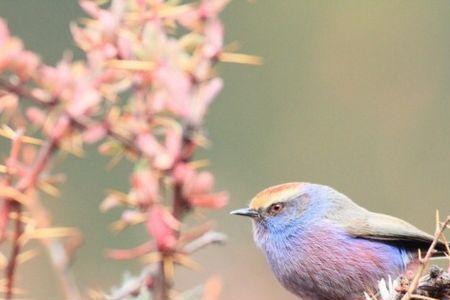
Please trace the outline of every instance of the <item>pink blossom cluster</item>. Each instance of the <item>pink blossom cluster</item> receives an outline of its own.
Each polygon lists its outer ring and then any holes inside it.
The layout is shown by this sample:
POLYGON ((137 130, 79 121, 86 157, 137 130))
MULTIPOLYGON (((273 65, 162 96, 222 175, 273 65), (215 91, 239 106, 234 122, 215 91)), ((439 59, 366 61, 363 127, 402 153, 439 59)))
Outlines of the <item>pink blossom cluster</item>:
MULTIPOLYGON (((71 32, 76 43, 86 54, 86 60, 74 61, 67 55, 55 66, 44 65, 33 52, 25 50, 21 41, 11 35, 5 22, 0 19, 0 112, 4 125, 0 133, 12 140, 11 153, 2 166, 0 201, 0 235, 6 237, 13 228, 12 222, 26 222, 17 218, 18 213, 39 219, 35 228, 48 229, 42 238, 60 238, 74 233, 70 229, 55 231, 45 209, 38 204, 41 191, 58 195, 57 177, 49 171, 54 152, 61 151, 81 155, 86 144, 98 144, 100 153, 112 156, 113 163, 124 157, 133 162, 135 167, 130 177, 130 189, 126 192, 112 191, 99 207, 104 211, 120 206, 124 208, 121 218, 114 225, 117 230, 131 225, 144 224, 149 235, 149 241, 134 249, 110 251, 111 257, 119 259, 141 257, 159 257, 151 262, 159 266, 144 282, 153 289, 154 299, 166 299, 172 284, 168 266, 175 264, 189 265, 186 246, 205 237, 212 229, 206 225, 188 229, 182 225, 183 217, 194 208, 219 209, 227 203, 226 192, 214 192, 214 176, 208 171, 202 170, 206 161, 194 161, 194 155, 198 148, 208 144, 203 129, 204 116, 224 84, 213 68, 218 61, 248 62, 250 56, 223 52, 224 29, 219 15, 229 0, 203 0, 184 3, 177 1, 149 0, 122 0, 102 1, 80 0, 80 5, 89 17, 80 24, 71 24, 71 32)), ((13 281, 14 269, 7 277, 8 283, 13 281)), ((18 235, 23 234, 25 229, 19 227, 18 235)))
POLYGON ((21 80, 27 80, 34 71, 40 62, 38 57, 33 53, 29 51, 25 50, 23 44, 20 39, 11 37, 6 23, 2 20, 0 20, 0 44, 2 48, 0 55, 0 72, 4 72, 9 71, 17 75, 21 80))

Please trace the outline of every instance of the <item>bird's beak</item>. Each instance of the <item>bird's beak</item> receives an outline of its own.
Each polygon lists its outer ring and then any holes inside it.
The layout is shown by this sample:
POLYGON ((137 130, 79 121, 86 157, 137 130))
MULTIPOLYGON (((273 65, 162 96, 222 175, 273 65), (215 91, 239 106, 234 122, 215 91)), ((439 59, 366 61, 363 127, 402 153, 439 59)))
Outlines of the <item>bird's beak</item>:
POLYGON ((245 216, 253 218, 259 217, 260 215, 258 211, 250 208, 244 208, 236 210, 230 212, 230 214, 235 215, 245 216))

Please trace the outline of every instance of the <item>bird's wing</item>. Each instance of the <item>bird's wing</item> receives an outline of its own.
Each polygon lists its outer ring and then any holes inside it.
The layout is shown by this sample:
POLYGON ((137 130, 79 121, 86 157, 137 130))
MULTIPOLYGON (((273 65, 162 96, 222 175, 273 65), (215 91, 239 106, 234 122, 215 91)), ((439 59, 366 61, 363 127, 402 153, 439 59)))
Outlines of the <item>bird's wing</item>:
MULTIPOLYGON (((366 212, 353 217, 348 218, 344 223, 344 227, 348 233, 357 237, 394 242, 404 243, 414 247, 427 249, 435 237, 398 218, 387 215, 365 211, 366 212)), ((439 242, 436 247, 437 250, 444 251, 445 247, 444 243, 439 242)))

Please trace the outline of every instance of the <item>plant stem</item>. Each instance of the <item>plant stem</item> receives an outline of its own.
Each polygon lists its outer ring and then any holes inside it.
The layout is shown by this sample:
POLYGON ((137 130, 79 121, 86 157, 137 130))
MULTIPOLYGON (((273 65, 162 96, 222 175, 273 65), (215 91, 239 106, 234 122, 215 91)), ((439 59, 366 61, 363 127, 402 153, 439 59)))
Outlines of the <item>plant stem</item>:
POLYGON ((153 295, 153 300, 168 300, 169 298, 170 283, 168 282, 167 277, 165 273, 164 263, 165 257, 164 259, 165 254, 161 254, 164 256, 161 260, 158 265, 158 269, 154 278, 153 295))
MULTIPOLYGON (((164 266, 166 258, 171 255, 171 253, 161 252, 162 257, 160 262, 159 262, 157 271, 154 277, 154 285, 152 291, 154 300, 166 300, 170 299, 169 294, 172 284, 167 277, 164 266)), ((190 210, 189 204, 183 195, 182 186, 181 184, 177 183, 173 186, 172 215, 179 221, 181 221, 186 213, 190 210)), ((193 144, 189 137, 185 137, 183 141, 182 153, 178 160, 178 162, 186 163, 190 161, 192 156, 193 144)), ((175 232, 177 239, 179 235, 179 231, 175 232)))
MULTIPOLYGON (((171 255, 171 253, 161 252, 161 260, 158 265, 158 268, 154 277, 154 283, 152 291, 154 300, 166 300, 170 299, 169 294, 172 284, 167 277, 164 264, 167 257, 171 255)), ((181 187, 179 184, 175 184, 174 188, 174 192, 172 206, 172 214, 176 219, 181 220, 186 211, 190 208, 186 205, 186 201, 183 197, 181 187)), ((177 231, 176 233, 178 236, 179 234, 177 231)))
POLYGON ((17 264, 17 258, 20 252, 21 246, 20 238, 23 232, 21 220, 21 216, 22 208, 21 204, 12 201, 11 206, 11 211, 17 213, 14 228, 14 233, 13 240, 12 249, 9 261, 7 266, 5 270, 5 277, 7 281, 6 284, 6 290, 5 299, 8 300, 12 299, 13 294, 14 280, 17 264))
POLYGON ((450 216, 447 216, 446 220, 439 227, 439 220, 437 220, 437 227, 435 231, 434 239, 427 252, 424 258, 419 257, 420 265, 417 271, 413 280, 410 284, 409 288, 407 292, 400 300, 407 300, 412 299, 414 290, 417 288, 420 278, 425 270, 428 266, 434 250, 438 242, 440 237, 450 222, 450 216))

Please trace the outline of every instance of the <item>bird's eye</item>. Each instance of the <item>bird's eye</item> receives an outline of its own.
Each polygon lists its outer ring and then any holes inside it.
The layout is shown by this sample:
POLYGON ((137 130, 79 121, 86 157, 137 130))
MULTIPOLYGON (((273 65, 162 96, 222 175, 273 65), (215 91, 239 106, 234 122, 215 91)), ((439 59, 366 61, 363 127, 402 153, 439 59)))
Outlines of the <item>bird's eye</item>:
POLYGON ((283 209, 284 208, 284 204, 282 203, 275 203, 273 204, 269 207, 268 212, 273 215, 280 213, 283 209))

